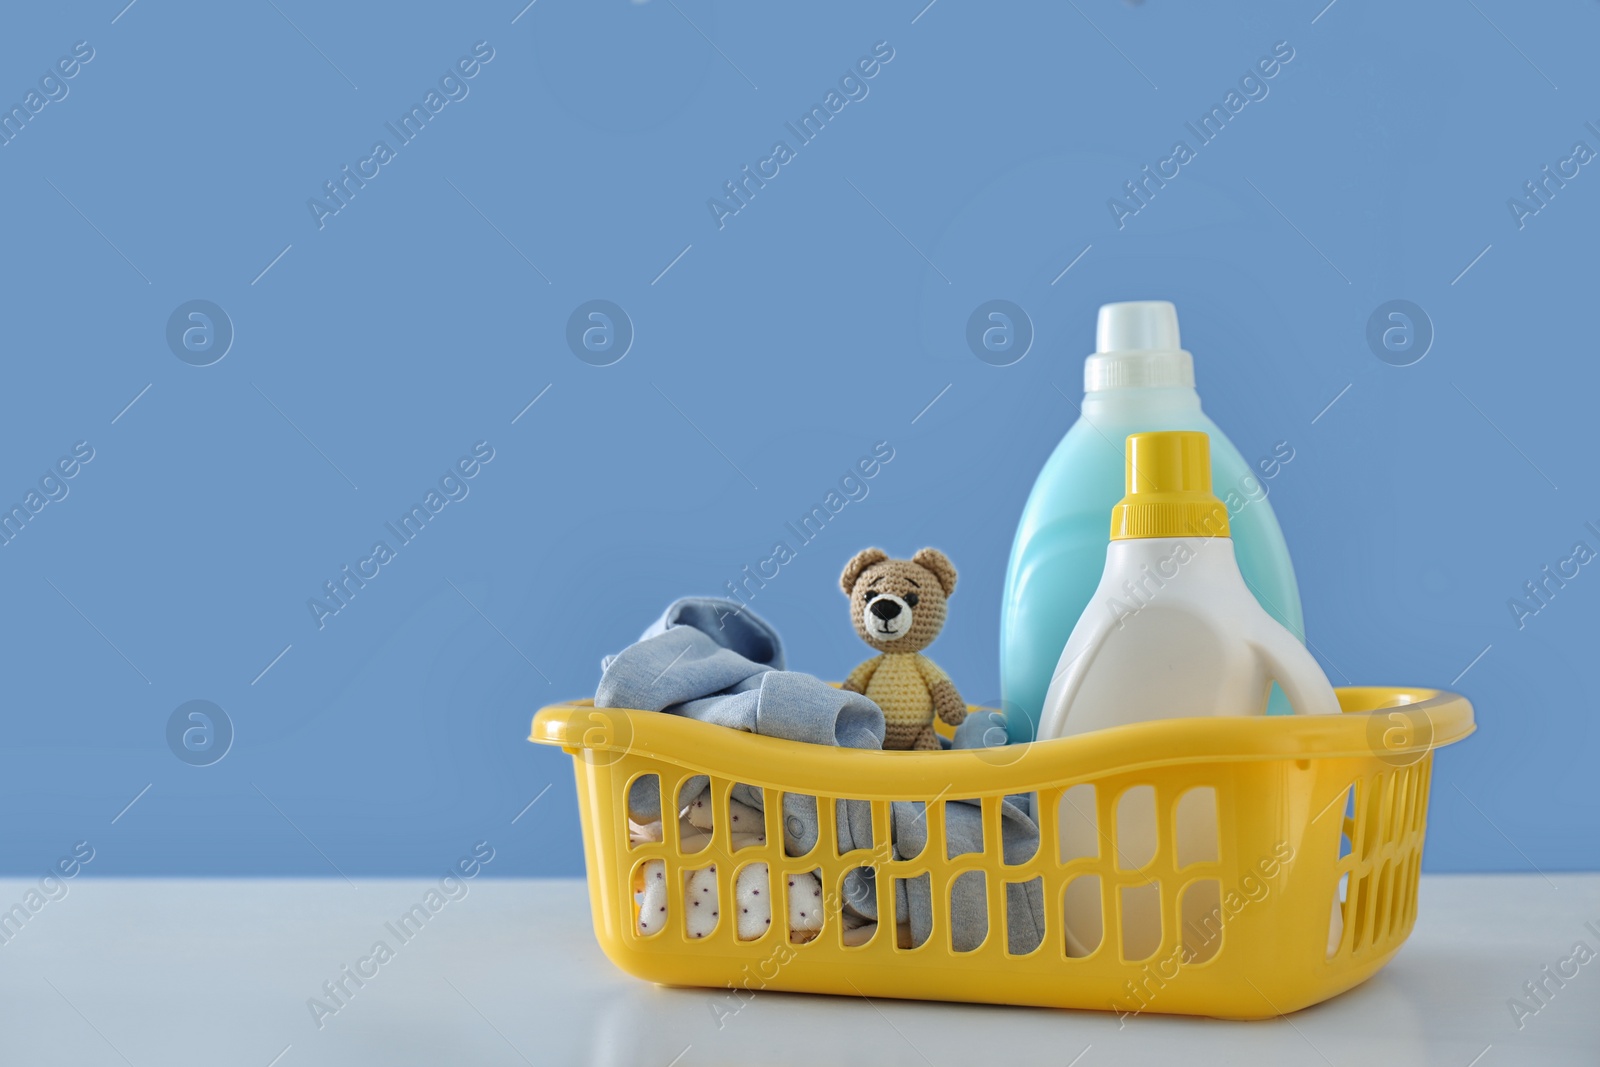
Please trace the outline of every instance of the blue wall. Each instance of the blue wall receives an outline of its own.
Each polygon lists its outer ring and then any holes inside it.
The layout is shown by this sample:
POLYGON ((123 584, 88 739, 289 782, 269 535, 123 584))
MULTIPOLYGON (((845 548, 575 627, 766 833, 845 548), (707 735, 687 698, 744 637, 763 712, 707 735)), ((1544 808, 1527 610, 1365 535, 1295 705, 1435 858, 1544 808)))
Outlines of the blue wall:
POLYGON ((90 874, 410 874, 439 870, 481 839, 497 847, 493 874, 578 874, 582 863, 568 757, 522 740, 538 705, 592 692, 600 656, 625 644, 675 595, 721 590, 880 440, 895 458, 753 604, 785 633, 795 667, 837 677, 864 656, 834 579, 856 548, 942 546, 963 571, 937 657, 973 699, 995 697, 999 592, 1014 522, 1039 464, 1072 420, 1098 303, 1152 296, 1176 301, 1208 409, 1248 457, 1294 447, 1271 493, 1298 565, 1311 635, 1334 682, 1454 684, 1476 702, 1481 732, 1438 760, 1427 865, 1435 871, 1600 867, 1593 798, 1598 567, 1581 567, 1535 615, 1507 604, 1581 540, 1600 551, 1600 479, 1593 461, 1595 228, 1600 218, 1600 163, 1517 215, 1507 203, 1581 141, 1600 152, 1595 4, 1560 2, 1531 19, 1515 5, 1246 4, 1225 13, 1169 3, 784 5, 781 10, 699 0, 405 5, 96 3, 9 13, 0 41, 0 102, 24 105, 0 153, 5 212, 0 501, 17 504, 80 441, 92 452, 0 551, 5 701, 2 874, 29 875, 91 841, 90 874), (965 340, 968 315, 991 298, 1019 304, 1035 331, 1027 356, 1004 368, 979 360, 965 340), (568 317, 588 300, 613 301, 633 325, 625 359, 596 367, 568 347, 568 317), (1425 358, 1368 345, 1368 317, 1394 299, 1414 301, 1432 326, 1425 358), (181 735, 195 699, 223 708, 234 734, 222 760, 188 766, 181 735), (316 619, 307 602, 382 539, 397 551, 339 612, 316 619), (386 531, 481 442, 486 453, 412 544, 386 531), (794 153, 736 214, 707 203, 781 139, 794 153), (809 144, 788 129, 877 47, 881 58, 809 144), (1108 204, 1181 139, 1194 153, 1145 203, 1108 204), (24 97, 81 40, 94 55, 28 109, 24 97), (307 205, 347 165, 370 175, 344 204, 307 205), (1239 108, 1208 144, 1187 128, 1237 88, 1239 108), (433 88, 439 108, 408 144, 388 129, 433 88), (222 347, 182 306, 211 300, 235 335, 222 347), (1293 57, 1238 88, 1273 48, 1293 57), (440 80, 483 41, 471 77, 440 80))

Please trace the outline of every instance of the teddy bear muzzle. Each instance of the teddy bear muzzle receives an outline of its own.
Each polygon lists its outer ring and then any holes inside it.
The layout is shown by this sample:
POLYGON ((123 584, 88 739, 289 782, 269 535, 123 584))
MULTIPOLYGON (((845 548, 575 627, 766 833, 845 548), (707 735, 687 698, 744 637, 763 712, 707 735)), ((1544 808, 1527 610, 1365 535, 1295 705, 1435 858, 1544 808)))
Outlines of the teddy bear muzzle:
POLYGON ((873 639, 886 642, 895 640, 906 635, 912 628, 914 620, 914 609, 908 601, 897 595, 885 593, 874 597, 864 605, 862 619, 864 628, 873 639))

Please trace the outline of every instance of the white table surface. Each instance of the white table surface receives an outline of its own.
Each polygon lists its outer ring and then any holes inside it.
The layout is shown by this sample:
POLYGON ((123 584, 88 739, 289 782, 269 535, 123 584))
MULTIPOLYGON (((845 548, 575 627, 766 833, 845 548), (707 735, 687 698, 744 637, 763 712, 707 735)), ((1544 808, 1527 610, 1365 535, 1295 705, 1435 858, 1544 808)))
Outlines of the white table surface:
MULTIPOLYGON (((1112 1014, 954 1005, 765 993, 718 1025, 715 991, 662 989, 624 976, 604 959, 593 937, 582 882, 477 879, 466 896, 447 904, 319 1030, 306 1001, 381 939, 398 944, 384 926, 423 898, 430 881, 77 879, 0 945, 0 1064, 294 1067, 309 1065, 639 1065, 757 1064, 985 1065, 991 1063, 1099 1065, 1440 1065, 1446 1067, 1600 1065, 1600 958, 1584 967, 1519 1031, 1506 1004, 1544 966, 1568 957, 1581 939, 1600 952, 1600 940, 1584 924, 1600 925, 1600 874, 1528 876, 1424 876, 1416 931, 1393 962, 1363 987, 1284 1019, 1249 1024, 1148 1015, 1120 1027, 1112 1014)), ((8 908, 37 883, 0 879, 0 907, 8 908)))

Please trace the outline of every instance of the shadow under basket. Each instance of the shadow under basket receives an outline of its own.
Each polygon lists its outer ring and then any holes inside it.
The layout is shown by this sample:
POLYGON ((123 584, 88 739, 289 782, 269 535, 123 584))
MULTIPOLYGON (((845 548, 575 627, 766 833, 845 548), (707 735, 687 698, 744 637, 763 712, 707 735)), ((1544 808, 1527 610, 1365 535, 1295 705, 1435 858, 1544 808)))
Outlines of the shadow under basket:
POLYGON ((769 738, 660 713, 595 708, 587 701, 546 707, 534 717, 530 741, 564 748, 574 759, 595 933, 608 958, 630 975, 662 984, 1246 1018, 1279 1016, 1330 998, 1368 979, 1393 956, 1413 928, 1434 749, 1472 733, 1474 712, 1466 698, 1432 689, 1356 687, 1337 690, 1343 715, 1191 718, 1133 724, 1075 737, 995 749, 927 753, 837 749, 769 738), (774 893, 771 925, 754 936, 729 917, 692 935, 683 918, 691 882, 730 910, 750 864, 764 864, 774 893), (1001 803, 1018 793, 1035 793, 1040 847, 1028 857, 1004 854, 1001 803), (635 781, 652 777, 668 814, 655 841, 631 835, 626 800, 635 781), (804 855, 787 854, 782 823, 784 794, 817 798, 817 843, 804 855), (927 884, 932 930, 916 944, 892 921, 899 880, 927 884), (840 890, 860 867, 872 872, 880 928, 865 931, 845 921, 840 890), (915 857, 895 858, 888 830, 894 802, 921 804, 928 843, 915 857), (709 833, 691 834, 671 817, 690 777, 708 775, 713 820, 709 833), (983 828, 981 850, 950 857, 945 838, 947 804, 976 804, 983 828), (1043 938, 1020 954, 1007 926, 1019 885, 1043 900, 1043 938), (836 800, 866 801, 871 809, 873 847, 839 852, 836 800), (783 923, 795 881, 821 886, 821 928, 798 940, 783 923), (970 903, 976 878, 987 915, 976 947, 952 941, 952 889, 970 903), (665 920, 642 932, 638 896, 644 870, 665 880, 665 920), (729 811, 752 812, 731 795, 736 784, 761 793, 765 838, 731 829, 729 811), (1149 813, 1138 835, 1122 819, 1131 805, 1149 813), (1198 808, 1211 841, 1185 839, 1198 808))

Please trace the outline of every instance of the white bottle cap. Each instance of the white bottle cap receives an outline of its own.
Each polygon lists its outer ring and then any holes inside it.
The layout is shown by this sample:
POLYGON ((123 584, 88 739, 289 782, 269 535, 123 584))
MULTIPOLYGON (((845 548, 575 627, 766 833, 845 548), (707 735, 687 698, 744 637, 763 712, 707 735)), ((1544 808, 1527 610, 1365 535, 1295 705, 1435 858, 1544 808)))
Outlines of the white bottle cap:
POLYGON ((1195 387, 1191 354, 1182 349, 1175 306, 1168 301, 1134 301, 1105 304, 1099 310, 1097 328, 1097 352, 1087 358, 1085 365, 1085 392, 1120 388, 1155 387, 1195 387))

